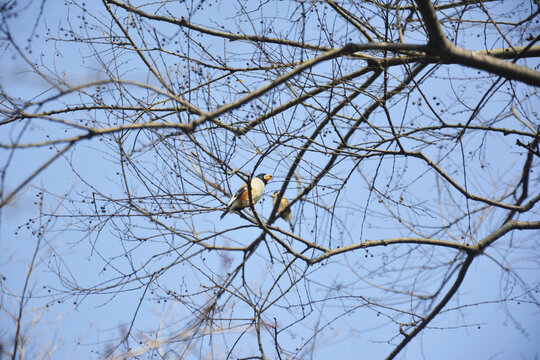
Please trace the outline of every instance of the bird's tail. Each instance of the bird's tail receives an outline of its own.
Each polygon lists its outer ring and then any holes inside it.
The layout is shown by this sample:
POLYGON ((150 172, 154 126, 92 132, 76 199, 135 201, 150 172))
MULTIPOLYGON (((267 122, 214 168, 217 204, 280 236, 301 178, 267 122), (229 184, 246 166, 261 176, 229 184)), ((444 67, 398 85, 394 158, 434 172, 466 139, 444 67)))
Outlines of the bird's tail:
POLYGON ((220 217, 220 220, 224 218, 223 217, 229 213, 230 210, 229 206, 222 214, 220 217))

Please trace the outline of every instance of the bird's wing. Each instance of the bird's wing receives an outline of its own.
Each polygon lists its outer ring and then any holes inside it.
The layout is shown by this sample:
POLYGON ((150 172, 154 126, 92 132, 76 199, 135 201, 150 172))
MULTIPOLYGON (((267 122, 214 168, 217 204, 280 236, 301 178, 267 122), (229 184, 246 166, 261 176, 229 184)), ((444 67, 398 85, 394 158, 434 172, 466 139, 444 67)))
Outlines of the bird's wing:
POLYGON ((243 184, 237 191, 231 199, 230 204, 231 204, 236 200, 241 198, 242 200, 247 199, 248 195, 247 194, 247 190, 248 188, 246 184, 243 184))
MULTIPOLYGON (((236 200, 245 204, 241 206, 245 207, 249 201, 248 187, 247 184, 243 184, 231 199, 229 206, 231 206, 236 200)), ((253 203, 256 203, 261 196, 264 190, 264 182, 258 178, 256 178, 251 180, 251 190, 253 203)))

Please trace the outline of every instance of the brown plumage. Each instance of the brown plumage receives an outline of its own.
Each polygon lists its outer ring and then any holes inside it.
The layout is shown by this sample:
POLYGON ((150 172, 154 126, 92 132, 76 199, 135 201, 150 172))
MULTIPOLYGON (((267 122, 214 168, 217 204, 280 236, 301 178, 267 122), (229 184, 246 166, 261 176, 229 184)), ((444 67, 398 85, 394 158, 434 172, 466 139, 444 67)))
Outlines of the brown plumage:
MULTIPOLYGON (((293 219, 292 214, 290 207, 284 211, 283 211, 289 204, 289 203, 288 199, 283 196, 281 197, 280 203, 278 207, 278 213, 279 217, 280 217, 289 223, 292 232, 293 231, 294 231, 293 219)), ((278 197, 279 192, 274 192, 271 196, 273 199, 274 205, 277 200, 277 195, 278 197)))

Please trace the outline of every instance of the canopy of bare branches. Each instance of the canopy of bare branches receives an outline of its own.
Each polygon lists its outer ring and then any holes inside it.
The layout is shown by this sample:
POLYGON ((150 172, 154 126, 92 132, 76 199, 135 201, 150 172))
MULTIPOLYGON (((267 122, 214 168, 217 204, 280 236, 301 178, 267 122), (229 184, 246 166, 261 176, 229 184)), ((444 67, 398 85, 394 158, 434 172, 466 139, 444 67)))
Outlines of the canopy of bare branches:
MULTIPOLYGON (((0 217, 0 259, 2 266, 0 317, 2 323, 1 352, 8 357, 55 358, 54 354, 119 358, 216 359, 262 359, 355 358, 362 352, 369 358, 419 358, 424 346, 428 358, 445 358, 434 345, 450 333, 466 347, 483 339, 480 329, 512 324, 507 333, 518 333, 530 347, 540 335, 538 326, 526 325, 539 314, 540 260, 539 94, 540 78, 539 10, 538 3, 479 0, 354 1, 312 0, 225 1, 115 0, 39 1, 4 1, 0 6, 0 217), (239 186, 261 172, 272 175, 258 204, 218 219, 239 186)), ((490 358, 498 349, 482 348, 480 358, 490 358)))

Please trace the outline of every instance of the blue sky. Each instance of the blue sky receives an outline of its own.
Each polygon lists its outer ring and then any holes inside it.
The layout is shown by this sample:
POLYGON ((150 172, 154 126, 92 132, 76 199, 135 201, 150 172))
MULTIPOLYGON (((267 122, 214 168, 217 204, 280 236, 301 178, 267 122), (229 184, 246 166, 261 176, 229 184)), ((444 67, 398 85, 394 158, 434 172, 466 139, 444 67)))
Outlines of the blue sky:
MULTIPOLYGON (((126 213, 120 202, 104 199, 125 199, 127 188, 142 198, 151 193, 141 179, 152 178, 152 190, 161 195, 176 194, 159 203, 174 214, 158 218, 180 232, 206 234, 224 231, 215 241, 226 246, 247 244, 260 233, 254 228, 225 231, 246 222, 234 214, 218 222, 219 211, 204 210, 190 220, 181 219, 182 195, 192 191, 200 208, 219 208, 227 198, 223 193, 197 197, 197 188, 186 183, 195 178, 174 155, 191 153, 195 147, 183 152, 182 137, 171 139, 166 146, 159 143, 161 133, 132 132, 125 135, 125 148, 133 149, 132 158, 144 166, 142 174, 128 167, 127 185, 122 180, 118 149, 110 137, 82 141, 40 174, 1 212, 0 239, 3 307, 11 313, 17 308, 12 295, 21 293, 27 267, 39 238, 40 245, 24 322, 28 324, 40 315, 33 344, 37 352, 49 342, 56 346, 53 358, 95 358, 124 334, 135 315, 133 337, 173 336, 184 328, 194 306, 202 304, 209 281, 223 278, 241 259, 243 254, 219 252, 197 253, 198 248, 141 217, 109 216, 126 213), (151 287, 136 281, 108 290, 131 266, 148 262, 141 275, 175 263, 151 287), (99 293, 80 297, 65 290, 76 288, 100 287, 99 293), (182 303, 167 295, 167 290, 194 293, 182 303), (105 209, 92 223, 94 194, 99 194, 95 206, 105 209), (39 228, 47 230, 41 238, 39 228)), ((448 276, 447 290, 455 277, 451 263, 457 252, 448 249, 408 246, 374 248, 345 254, 308 268, 301 261, 292 266, 289 275, 310 274, 264 318, 291 327, 280 333, 280 342, 291 349, 300 348, 300 358, 384 358, 401 339, 393 320, 400 318, 392 307, 407 308, 407 295, 390 296, 372 284, 392 285, 397 292, 416 282, 422 286, 419 292, 432 292, 448 276), (323 329, 315 341, 303 346, 315 326, 323 329), (309 314, 303 321, 295 322, 305 311, 309 314), (317 351, 309 352, 315 342, 317 351)), ((537 231, 511 233, 476 259, 458 293, 443 311, 400 355, 399 359, 536 358, 539 350, 537 231), (509 276, 497 263, 502 261, 520 276, 517 280, 509 276)), ((428 202, 437 196, 437 177, 415 160, 388 160, 381 163, 368 159, 351 176, 351 184, 334 196, 335 179, 326 179, 293 210, 300 236, 332 248, 360 241, 410 235, 387 216, 384 198, 370 192, 367 180, 380 171, 376 185, 389 184, 388 198, 401 194, 417 210, 402 215, 427 227, 442 223, 434 215, 439 204, 428 202), (339 209, 339 216, 335 218, 309 204, 314 200, 339 209)), ((34 3, 7 23, 21 48, 32 33, 30 60, 64 72, 68 83, 77 84, 108 78, 96 57, 90 56, 87 46, 71 41, 45 41, 47 28, 65 40, 70 38, 65 29, 78 24, 83 15, 90 24, 75 31, 95 36, 111 25, 101 4, 91 4, 86 15, 73 3, 57 9, 47 2, 35 29, 21 19, 35 19, 39 9, 34 3)), ((499 194, 505 189, 494 185, 512 182, 525 158, 515 151, 516 136, 496 135, 483 139, 481 133, 463 140, 465 159, 452 155, 440 161, 448 172, 459 171, 465 161, 472 174, 467 185, 474 193, 499 194)), ((475 71, 446 65, 421 87, 428 99, 439 98, 451 121, 466 121, 467 108, 479 102, 479 94, 488 87, 475 71)), ((266 171, 275 177, 267 186, 267 195, 278 190, 291 163, 292 146, 275 149, 258 165, 258 151, 267 150, 268 138, 258 130, 232 145, 233 137, 223 133, 216 148, 235 150, 229 164, 248 173, 266 171)), ((10 46, 4 44, 0 60, 2 71, 0 83, 8 93, 35 100, 54 95, 57 91, 31 74, 10 46)), ((271 240, 267 247, 262 243, 246 269, 246 296, 261 297, 292 258, 271 240), (268 250, 277 258, 269 264, 268 250)), ((38 119, 27 123, 14 123, 0 131, 0 141, 5 145, 21 134, 22 143, 75 135, 80 130, 38 119)), ((5 177, 4 192, 9 192, 61 146, 16 150, 5 177)), ((264 124, 269 132, 304 129, 307 135, 322 117, 297 106, 264 124)), ((122 61, 116 77, 159 87, 133 56, 96 47, 105 59, 122 61)), ((251 330, 240 337, 237 332, 217 333, 212 343, 218 359, 231 350, 221 346, 238 341, 237 354, 257 353, 256 339, 251 330)), ((404 99, 390 108, 392 118, 417 126, 431 122, 428 109, 411 107, 422 95, 415 91, 407 103, 404 99)), ((231 30, 239 7, 205 6, 191 15, 192 22, 217 27, 222 20, 231 30)), ((268 81, 262 72, 250 77, 240 75, 231 78, 235 91, 212 94, 212 102, 231 101, 243 96, 243 87, 252 91, 268 81)), ((257 25, 237 23, 238 27, 263 33, 272 27, 276 33, 288 20, 279 4, 275 6, 278 20, 268 21, 270 7, 249 12, 257 25)), ((93 87, 84 94, 71 94, 44 105, 46 109, 72 105, 99 95, 105 102, 116 103, 118 92, 108 87, 99 91, 93 87)), ((474 218, 471 237, 478 241, 496 228, 506 212, 493 210, 474 218)), ((185 84, 183 65, 166 58, 158 65, 176 90, 185 84)), ((482 109, 479 119, 490 119, 507 110, 507 86, 482 109)), ((323 163, 327 155, 313 152, 298 172, 308 180, 323 163)), ((465 204, 452 190, 439 196, 449 219, 465 204)), ((242 180, 221 171, 206 174, 231 192, 242 180)), ((215 41, 204 45, 217 54, 223 46, 238 53, 251 50, 244 43, 215 41)), ((151 89, 125 86, 130 90, 126 104, 156 96, 151 89)), ((228 305, 237 304, 236 308, 224 309, 224 314, 241 318, 253 315, 232 296, 228 305)), ((13 335, 13 321, 2 310, 0 317, 4 344, 13 335)), ((171 37, 166 43, 172 47, 175 39, 184 39, 174 26, 161 24, 158 33, 171 37)), ((484 47, 471 28, 462 44, 477 49, 484 47)), ((284 103, 290 94, 280 88, 264 99, 284 103)), ((514 119, 501 116, 497 126, 523 129, 514 119)), ((269 196, 257 206, 261 214, 268 216, 272 206, 269 196)), ((210 345, 206 342, 190 351, 190 359, 203 355, 210 345)), ((362 109, 372 100, 368 93, 355 98, 355 106, 362 109)), ((232 113, 230 121, 252 114, 249 107, 232 113)), ((428 147, 422 150, 437 159, 446 149, 428 147)), ((68 120, 91 122, 96 113, 89 112, 68 120)), ((334 133, 317 140, 330 147, 338 136, 334 133)), ((498 34, 489 32, 484 44, 499 44, 498 34)), ((447 240, 459 235, 459 227, 437 237, 447 240)), ((347 171, 347 160, 334 167, 340 177, 347 171)), ((530 88, 517 84, 518 97, 530 93, 530 88)), ((375 124, 385 124, 383 112, 373 114, 375 124)), ((341 113, 354 118, 359 112, 352 106, 341 113)), ((285 195, 293 197, 299 190, 291 184, 285 195)), ((323 96, 317 101, 333 107, 336 103, 323 96)), ((201 136, 200 141, 210 147, 213 138, 201 136)), ((190 99, 203 108, 204 96, 190 99)), ((158 203, 141 201, 143 207, 154 208, 158 203)), ((333 73, 327 63, 315 69, 333 73)), ((535 96, 523 106, 538 106, 535 96)), ((390 209, 404 211, 399 205, 388 202, 390 209)), ((179 7, 177 17, 190 15, 179 7)), ((287 230, 286 223, 279 221, 275 225, 287 230)), ((123 121, 96 117, 96 121, 123 121)), ((412 140, 405 145, 422 148, 412 140)), ((537 210, 523 219, 533 220, 537 210)), ((2 149, 2 160, 11 153, 2 149)), ((538 66, 537 59, 526 62, 538 66)), ((530 190, 538 192, 538 182, 530 190)), ((138 346, 132 337, 130 346, 138 346)))

